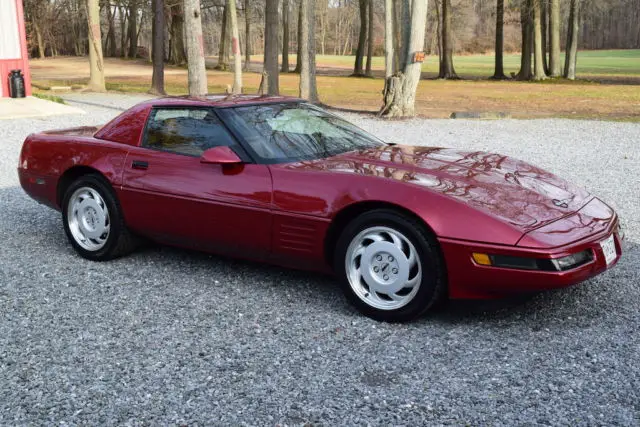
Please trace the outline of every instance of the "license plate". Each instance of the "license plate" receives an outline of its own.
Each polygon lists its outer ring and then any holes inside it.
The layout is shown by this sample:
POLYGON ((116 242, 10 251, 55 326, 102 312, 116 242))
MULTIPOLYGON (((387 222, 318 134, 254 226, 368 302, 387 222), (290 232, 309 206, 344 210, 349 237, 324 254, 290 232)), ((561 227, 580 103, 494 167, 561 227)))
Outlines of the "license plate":
POLYGON ((607 266, 615 261, 617 254, 614 237, 612 234, 611 236, 600 243, 600 245, 604 254, 607 266))

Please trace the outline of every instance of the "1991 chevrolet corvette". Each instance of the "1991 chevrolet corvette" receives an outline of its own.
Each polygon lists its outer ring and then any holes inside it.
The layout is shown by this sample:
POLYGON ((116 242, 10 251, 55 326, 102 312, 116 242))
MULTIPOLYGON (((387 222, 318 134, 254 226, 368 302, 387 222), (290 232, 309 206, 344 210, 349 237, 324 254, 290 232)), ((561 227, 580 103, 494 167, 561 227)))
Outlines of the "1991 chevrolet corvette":
POLYGON ((380 320, 403 321, 418 317, 442 297, 481 299, 562 287, 586 280, 614 265, 620 259, 622 235, 616 213, 601 200, 555 176, 519 160, 491 153, 387 144, 338 117, 298 99, 280 97, 212 96, 155 99, 135 106, 101 128, 85 127, 30 135, 23 144, 18 171, 22 187, 35 200, 62 211, 64 229, 75 250, 86 259, 104 261, 132 252, 138 236, 168 244, 310 270, 333 272, 341 279, 346 297, 364 314, 380 320))

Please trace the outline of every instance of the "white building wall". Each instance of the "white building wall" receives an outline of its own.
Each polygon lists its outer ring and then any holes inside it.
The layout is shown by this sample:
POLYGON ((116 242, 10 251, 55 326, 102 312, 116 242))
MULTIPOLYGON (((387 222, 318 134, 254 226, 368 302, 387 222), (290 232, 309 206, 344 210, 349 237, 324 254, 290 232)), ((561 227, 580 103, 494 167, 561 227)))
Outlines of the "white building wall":
POLYGON ((17 59, 21 58, 20 42, 16 4, 14 0, 0 0, 0 60, 13 59, 17 59))

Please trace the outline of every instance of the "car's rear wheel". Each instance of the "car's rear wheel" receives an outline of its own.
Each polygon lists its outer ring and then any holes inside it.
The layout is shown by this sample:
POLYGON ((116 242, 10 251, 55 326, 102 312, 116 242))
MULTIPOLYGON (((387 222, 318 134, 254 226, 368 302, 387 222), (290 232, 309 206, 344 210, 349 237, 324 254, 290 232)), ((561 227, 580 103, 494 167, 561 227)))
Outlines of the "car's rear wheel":
POLYGON ((135 247, 135 239, 126 227, 122 213, 118 202, 109 183, 102 177, 94 174, 81 176, 66 189, 62 204, 63 223, 68 239, 76 251, 85 258, 96 261, 105 261, 122 256, 132 251, 135 247))
POLYGON ((444 295, 446 281, 442 257, 435 237, 425 226, 412 218, 389 209, 380 209, 361 214, 346 227, 338 241, 334 261, 336 272, 342 276, 343 291, 351 303, 363 314, 378 320, 399 322, 411 320, 423 314, 444 295))

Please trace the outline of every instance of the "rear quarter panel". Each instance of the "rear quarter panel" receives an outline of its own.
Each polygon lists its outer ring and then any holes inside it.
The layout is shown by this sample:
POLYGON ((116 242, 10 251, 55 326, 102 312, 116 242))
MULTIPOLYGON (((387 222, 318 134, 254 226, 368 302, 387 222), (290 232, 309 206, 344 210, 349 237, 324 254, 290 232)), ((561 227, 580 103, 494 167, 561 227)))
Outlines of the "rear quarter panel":
POLYGON ((99 140, 92 137, 71 135, 49 134, 43 133, 29 136, 24 142, 19 162, 18 172, 22 188, 35 200, 56 209, 60 209, 57 190, 60 179, 64 173, 74 167, 82 166, 91 168, 101 173, 115 187, 120 186, 122 181, 122 171, 125 158, 129 147, 119 143, 99 140))

